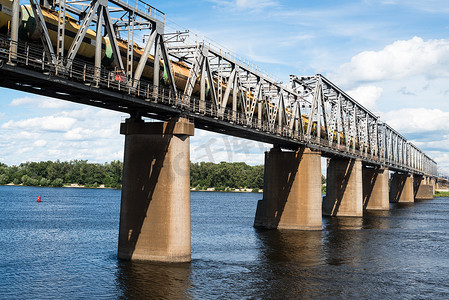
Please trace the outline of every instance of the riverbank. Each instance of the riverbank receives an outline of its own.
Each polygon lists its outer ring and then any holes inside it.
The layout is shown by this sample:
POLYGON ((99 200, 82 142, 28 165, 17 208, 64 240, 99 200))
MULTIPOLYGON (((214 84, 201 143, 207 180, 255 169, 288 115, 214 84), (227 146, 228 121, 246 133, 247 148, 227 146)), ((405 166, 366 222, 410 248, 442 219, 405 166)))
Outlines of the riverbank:
MULTIPOLYGON (((57 186, 34 186, 37 187, 53 187, 72 188, 84 188, 103 189, 120 189, 122 188, 117 188, 107 187, 106 188, 104 184, 101 184, 97 186, 92 186, 77 184, 63 184, 65 185, 57 186)), ((17 184, 11 183, 7 183, 9 184, 4 184, 4 186, 33 186, 31 185, 17 184)))
MULTIPOLYGON (((197 189, 192 187, 190 190, 192 192, 220 192, 243 193, 263 193, 263 189, 248 189, 250 188, 234 189, 229 188, 221 189, 222 188, 217 189, 213 188, 201 189, 197 189)), ((68 188, 79 188, 102 189, 115 189, 120 190, 121 188, 117 188, 107 187, 103 184, 96 186, 89 186, 78 184, 66 184, 59 187, 68 188)), ((434 197, 449 197, 449 190, 437 190, 434 195, 434 197)), ((21 184, 17 185, 13 183, 8 183, 3 186, 28 186, 21 184)))
MULTIPOLYGON (((246 188, 238 189, 224 188, 226 189, 216 188, 198 189, 194 188, 190 188, 190 191, 205 192, 225 192, 246 193, 263 193, 263 189, 250 189, 246 188)), ((57 187, 68 188, 81 188, 102 189, 121 189, 121 187, 119 188, 105 187, 105 185, 101 184, 97 186, 93 186, 77 184, 66 184, 57 187)), ((7 183, 9 184, 4 184, 4 186, 31 186, 29 185, 17 184, 17 185, 13 183, 7 183)), ((35 186, 38 187, 43 187, 41 186, 35 186)))
POLYGON ((436 191, 435 192, 434 197, 449 197, 449 190, 438 190, 436 191))

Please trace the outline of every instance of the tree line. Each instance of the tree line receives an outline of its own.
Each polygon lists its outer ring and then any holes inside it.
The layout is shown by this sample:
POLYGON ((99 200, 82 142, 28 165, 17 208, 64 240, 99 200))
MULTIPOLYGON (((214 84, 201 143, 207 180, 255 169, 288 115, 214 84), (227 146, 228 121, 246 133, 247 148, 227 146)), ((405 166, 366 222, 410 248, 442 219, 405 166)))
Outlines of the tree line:
POLYGON ((113 161, 109 163, 102 164, 94 163, 88 163, 87 160, 75 160, 67 162, 62 162, 58 161, 26 162, 16 166, 8 166, 0 162, 0 185, 12 183, 16 185, 61 187, 64 185, 77 184, 89 187, 97 187, 101 185, 111 188, 121 188, 122 178, 123 163, 119 161, 113 161))
MULTIPOLYGON (((122 181, 123 163, 119 161, 114 161, 102 164, 96 163, 90 163, 86 160, 74 160, 65 162, 57 161, 30 162, 22 163, 17 166, 8 166, 4 163, 0 163, 0 185, 3 185, 12 183, 16 185, 61 187, 65 185, 76 184, 88 187, 97 187, 101 185, 111 188, 121 188, 122 181)), ((217 191, 223 191, 246 188, 255 191, 263 189, 264 165, 251 166, 241 162, 228 163, 228 162, 215 163, 207 162, 201 162, 199 163, 190 163, 190 186, 198 190, 205 190, 209 188, 213 188, 217 191)), ((322 183, 325 184, 324 176, 322 176, 322 183)))
MULTIPOLYGON (((112 188, 121 188, 122 181, 123 163, 119 161, 114 161, 102 164, 96 163, 90 163, 86 160, 75 160, 64 162, 58 161, 26 162, 19 165, 9 166, 0 162, 0 185, 11 184, 17 185, 61 187, 65 185, 76 184, 88 187, 97 187, 101 185, 112 188)), ((218 164, 202 162, 200 163, 191 163, 191 172, 190 180, 191 186, 199 190, 210 188, 217 190, 222 190, 240 188, 259 189, 263 189, 263 166, 250 166, 244 163, 229 163, 223 162, 218 164)))
POLYGON ((224 191, 244 188, 251 189, 255 191, 263 188, 264 165, 251 166, 241 162, 236 162, 232 163, 222 162, 217 164, 209 162, 201 162, 199 163, 190 163, 190 186, 198 190, 204 190, 208 188, 213 188, 217 191, 224 191))

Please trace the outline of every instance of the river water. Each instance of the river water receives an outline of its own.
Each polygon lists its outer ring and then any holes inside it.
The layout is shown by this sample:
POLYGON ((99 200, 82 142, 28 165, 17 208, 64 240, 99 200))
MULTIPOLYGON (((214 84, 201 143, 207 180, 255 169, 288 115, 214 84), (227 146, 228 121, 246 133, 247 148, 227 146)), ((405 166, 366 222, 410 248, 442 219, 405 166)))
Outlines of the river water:
POLYGON ((184 264, 158 264, 119 261, 116 257, 119 220, 120 190, 0 186, 0 299, 249 299, 307 299, 311 298, 370 299, 449 299, 449 198, 438 198, 409 205, 390 205, 390 211, 368 213, 362 218, 324 218, 322 231, 307 232, 295 231, 265 231, 253 229, 252 225, 257 202, 261 194, 239 193, 192 192, 192 262, 184 264), (40 194, 42 203, 35 202, 40 194))

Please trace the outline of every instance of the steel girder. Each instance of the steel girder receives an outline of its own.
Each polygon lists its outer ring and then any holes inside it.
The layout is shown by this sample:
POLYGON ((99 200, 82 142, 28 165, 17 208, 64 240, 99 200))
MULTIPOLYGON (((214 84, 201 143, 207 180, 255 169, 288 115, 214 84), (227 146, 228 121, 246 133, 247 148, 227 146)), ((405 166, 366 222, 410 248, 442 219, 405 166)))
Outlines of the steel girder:
MULTIPOLYGON (((209 42, 202 41, 191 43, 181 33, 165 34, 165 16, 161 12, 139 0, 98 0, 86 1, 56 0, 50 8, 58 11, 57 42, 53 46, 40 7, 35 0, 28 0, 31 4, 49 63, 63 75, 69 72, 89 28, 97 32, 95 58, 96 78, 101 79, 101 44, 104 37, 108 37, 113 53, 115 66, 126 75, 125 81, 129 93, 135 89, 139 96, 142 73, 153 50, 153 82, 152 95, 146 95, 149 99, 158 97, 161 88, 160 69, 162 62, 171 93, 168 98, 179 99, 188 106, 192 101, 194 94, 199 94, 199 111, 220 120, 226 120, 239 126, 254 128, 272 134, 290 138, 295 143, 328 149, 329 152, 360 157, 383 166, 410 172, 437 175, 436 163, 418 148, 331 82, 320 74, 312 76, 290 76, 290 84, 284 84, 263 73, 252 65, 209 42), (68 51, 64 51, 66 12, 78 18, 80 26, 68 51), (183 64, 189 71, 184 87, 176 84, 173 69, 174 62, 183 64), (119 40, 121 32, 127 33, 127 48, 124 53, 120 53, 119 40), (142 53, 139 60, 134 54, 134 48, 139 46, 142 53), (146 41, 139 41, 139 32, 146 41)), ((10 61, 18 50, 11 46, 10 61)), ((12 24, 14 30, 19 26, 12 24)))

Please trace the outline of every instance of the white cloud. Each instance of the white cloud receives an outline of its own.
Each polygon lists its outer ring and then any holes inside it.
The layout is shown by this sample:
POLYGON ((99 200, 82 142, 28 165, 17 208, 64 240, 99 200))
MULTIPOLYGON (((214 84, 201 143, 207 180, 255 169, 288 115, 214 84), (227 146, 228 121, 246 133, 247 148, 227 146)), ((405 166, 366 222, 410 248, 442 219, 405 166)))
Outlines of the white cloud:
POLYGON ((439 174, 445 176, 449 176, 449 153, 446 152, 432 151, 428 153, 437 163, 438 165, 438 170, 439 174))
POLYGON ((70 105, 68 102, 61 100, 59 100, 47 98, 39 103, 39 107, 44 108, 48 108, 55 109, 62 108, 66 107, 70 105))
POLYGON ((218 5, 228 7, 232 9, 239 9, 253 11, 259 11, 267 7, 271 7, 279 5, 277 1, 267 0, 234 0, 230 1, 222 0, 208 0, 218 5))
POLYGON ((84 124, 78 123, 83 127, 78 127, 71 129, 64 133, 63 137, 67 140, 80 140, 78 141, 87 140, 92 140, 94 141, 100 137, 103 139, 116 137, 119 132, 119 125, 118 123, 112 126, 110 124, 107 128, 103 128, 101 124, 96 124, 94 128, 87 128, 84 124))
POLYGON ((277 2, 269 0, 235 0, 235 5, 242 8, 259 9, 263 9, 261 8, 272 6, 276 6, 277 4, 277 2))
POLYGON ((347 92, 350 96, 362 105, 369 110, 373 111, 377 109, 376 104, 377 100, 381 97, 383 90, 383 88, 369 85, 370 86, 360 86, 354 89, 347 92))
POLYGON ((17 149, 17 153, 20 154, 27 153, 25 152, 30 152, 34 149, 31 147, 22 147, 24 148, 17 149))
POLYGON ((89 130, 85 130, 82 128, 78 127, 73 129, 68 131, 69 132, 64 133, 64 138, 68 140, 83 140, 84 137, 85 139, 85 135, 83 135, 83 133, 85 134, 90 131, 89 130))
POLYGON ((10 104, 10 106, 32 105, 33 106, 41 108, 45 108, 56 109, 66 107, 70 105, 68 102, 51 98, 40 96, 30 96, 32 97, 25 96, 27 97, 22 97, 13 99, 10 104))
POLYGON ((388 112, 382 115, 382 119, 388 123, 393 128, 401 133, 423 133, 437 131, 449 131, 449 113, 438 109, 414 108, 408 108, 388 112))
POLYGON ((30 104, 34 104, 35 102, 35 97, 23 97, 19 98, 16 98, 11 101, 10 105, 13 106, 25 105, 30 104))
POLYGON ((46 145, 47 143, 47 141, 45 140, 39 139, 41 140, 36 140, 33 144, 33 146, 38 147, 42 147, 46 145))
POLYGON ((17 133, 16 132, 15 137, 16 139, 25 140, 36 139, 40 137, 40 134, 39 134, 35 132, 25 131, 21 131, 17 133))
POLYGON ((396 79, 401 79, 409 76, 418 75, 423 75, 429 78, 442 77, 449 77, 449 39, 430 40, 426 41, 419 37, 414 37, 409 40, 401 40, 387 46, 383 49, 379 51, 366 51, 358 54, 352 57, 351 61, 342 65, 333 73, 328 76, 338 83, 346 85, 350 83, 365 82, 371 82, 396 79))
MULTIPOLYGON (((74 109, 68 109, 64 111, 55 113, 52 109, 44 109, 39 112, 43 116, 18 120, 10 120, 0 126, 0 156, 3 162, 10 164, 18 164, 25 161, 33 161, 87 159, 91 162, 104 162, 123 159, 123 136, 119 134, 119 129, 122 113, 113 112, 79 105, 71 105, 74 109)), ((20 107, 20 113, 24 115, 31 115, 25 113, 32 108, 20 107)), ((16 102, 28 103, 26 100, 16 102)))
POLYGON ((70 129, 75 123, 76 119, 68 117, 59 116, 55 116, 51 115, 53 116, 49 116, 33 118, 17 121, 13 121, 11 120, 3 124, 1 127, 5 129, 34 129, 39 128, 46 131, 65 131, 70 129))
POLYGON ((68 112, 63 112, 64 115, 69 115, 69 116, 78 120, 81 121, 87 120, 92 117, 93 111, 92 113, 91 108, 87 107, 83 107, 82 109, 77 109, 71 110, 68 112))

